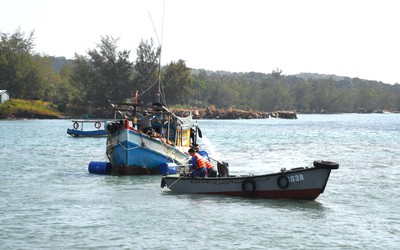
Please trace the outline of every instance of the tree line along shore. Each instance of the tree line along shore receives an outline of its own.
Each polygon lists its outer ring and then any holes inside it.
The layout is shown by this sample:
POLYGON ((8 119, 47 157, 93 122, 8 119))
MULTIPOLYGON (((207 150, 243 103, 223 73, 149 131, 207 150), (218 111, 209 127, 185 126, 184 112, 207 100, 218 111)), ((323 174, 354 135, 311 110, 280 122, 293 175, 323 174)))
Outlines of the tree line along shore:
MULTIPOLYGON (((0 119, 61 119, 84 118, 85 114, 61 113, 51 103, 38 100, 33 101, 31 100, 26 100, 12 99, 0 105, 0 119)), ((234 109, 233 108, 227 109, 219 109, 212 105, 205 108, 171 108, 171 111, 176 115, 182 117, 186 117, 191 115, 194 119, 266 119, 271 117, 280 118, 297 119, 297 113, 293 111, 259 112, 261 111, 234 109)), ((113 115, 109 112, 103 113, 104 114, 98 113, 95 115, 90 114, 89 117, 93 118, 112 119, 113 115)))
POLYGON ((53 112, 57 112, 61 116, 73 117, 91 114, 97 117, 103 117, 111 111, 109 100, 131 102, 137 95, 140 100, 161 100, 169 107, 183 107, 187 110, 191 110, 189 107, 201 107, 197 109, 192 109, 198 119, 246 119, 276 117, 285 113, 277 111, 295 111, 299 113, 354 113, 397 112, 400 108, 400 84, 391 85, 376 81, 332 75, 301 73, 294 75, 284 75, 281 69, 274 70, 270 73, 213 71, 189 68, 182 59, 162 65, 159 60, 161 48, 155 46, 152 40, 142 40, 137 49, 136 60, 130 60, 130 51, 118 49, 117 40, 109 36, 103 37, 95 48, 82 55, 76 54, 74 59, 37 54, 34 50, 33 32, 26 38, 24 33, 18 30, 12 35, 1 33, 0 50, 0 90, 7 90, 11 100, 40 100, 53 109, 52 111, 44 111, 27 103, 25 109, 21 109, 0 105, 0 116, 4 118, 17 118, 58 117, 53 112))
MULTIPOLYGON (((39 100, 31 100, 11 99, 0 105, 0 119, 83 119, 88 117, 102 119, 113 119, 112 108, 110 107, 109 111, 103 113, 99 112, 95 114, 75 113, 62 113, 57 110, 54 104, 39 100)), ((203 108, 177 108, 173 107, 169 109, 176 115, 182 117, 186 117, 191 115, 194 119, 264 119, 273 118, 294 119, 298 119, 298 112, 291 110, 281 110, 270 112, 264 112, 251 110, 233 109, 235 108, 224 109, 220 109, 213 105, 203 108)), ((373 110, 372 112, 367 112, 363 109, 356 113, 400 113, 397 111, 373 110)), ((317 114, 334 114, 329 112, 320 112, 317 114)))

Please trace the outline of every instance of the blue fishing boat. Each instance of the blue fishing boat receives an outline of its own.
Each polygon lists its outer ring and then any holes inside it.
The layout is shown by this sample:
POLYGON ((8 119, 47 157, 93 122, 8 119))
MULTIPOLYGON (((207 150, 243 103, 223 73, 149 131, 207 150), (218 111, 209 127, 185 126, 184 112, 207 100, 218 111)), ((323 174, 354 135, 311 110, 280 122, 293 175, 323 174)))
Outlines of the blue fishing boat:
POLYGON ((196 123, 192 120, 192 116, 184 117, 179 117, 175 115, 163 105, 159 103, 153 103, 152 107, 145 108, 136 104, 122 103, 117 104, 112 104, 114 111, 114 121, 109 123, 106 128, 108 132, 106 154, 112 166, 112 170, 113 174, 131 175, 151 175, 160 174, 165 175, 176 171, 178 166, 184 166, 188 164, 190 157, 187 152, 190 147, 196 145, 197 136, 201 137, 201 132, 196 123), (145 126, 144 122, 149 116, 151 119, 150 128, 145 126))
POLYGON ((107 136, 108 133, 106 129, 107 125, 107 121, 105 120, 72 120, 73 126, 73 128, 68 128, 66 133, 74 137, 103 137, 107 136))
MULTIPOLYGON (((187 153, 189 148, 196 145, 197 136, 201 137, 201 132, 197 125, 192 119, 192 115, 185 117, 179 117, 169 110, 166 106, 166 100, 161 82, 161 44, 156 53, 158 57, 158 80, 150 85, 145 91, 147 91, 158 86, 157 96, 153 96, 157 102, 149 103, 144 104, 139 98, 138 89, 136 92, 133 103, 110 103, 114 110, 114 121, 107 125, 107 129, 108 133, 106 147, 106 154, 112 166, 112 174, 131 175, 154 175, 158 174, 165 175, 178 172, 178 166, 183 166, 188 165, 191 156, 187 153)), ((151 67, 147 70, 151 71, 151 67)))

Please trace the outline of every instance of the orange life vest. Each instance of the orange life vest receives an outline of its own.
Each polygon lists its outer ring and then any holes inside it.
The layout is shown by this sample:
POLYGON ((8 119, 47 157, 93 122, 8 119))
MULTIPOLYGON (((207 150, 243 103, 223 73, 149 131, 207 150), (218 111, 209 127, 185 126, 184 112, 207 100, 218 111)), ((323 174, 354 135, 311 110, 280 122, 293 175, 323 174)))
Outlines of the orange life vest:
POLYGON ((213 165, 211 164, 212 163, 207 160, 205 160, 207 170, 208 169, 212 169, 213 167, 213 165))
POLYGON ((204 159, 200 154, 196 153, 193 155, 196 156, 197 161, 197 165, 196 168, 206 167, 207 165, 207 160, 204 159))

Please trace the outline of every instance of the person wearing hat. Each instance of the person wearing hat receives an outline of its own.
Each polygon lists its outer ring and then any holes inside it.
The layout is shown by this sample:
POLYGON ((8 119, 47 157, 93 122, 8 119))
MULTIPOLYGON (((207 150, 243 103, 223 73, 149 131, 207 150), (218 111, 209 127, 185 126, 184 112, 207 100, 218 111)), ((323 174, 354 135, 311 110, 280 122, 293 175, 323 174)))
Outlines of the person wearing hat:
POLYGON ((151 124, 153 117, 153 115, 148 113, 147 109, 146 111, 145 109, 143 112, 143 117, 141 119, 141 125, 140 130, 147 134, 154 130, 153 129, 151 124))
POLYGON ((207 152, 205 151, 200 150, 200 145, 196 144, 195 144, 193 148, 197 154, 198 153, 201 157, 202 156, 205 161, 206 165, 206 176, 209 177, 217 177, 217 169, 211 162, 209 157, 208 156, 207 152))
POLYGON ((189 168, 193 171, 189 174, 189 177, 205 177, 205 176, 207 172, 206 163, 206 159, 203 158, 200 154, 196 152, 194 148, 190 148, 188 151, 188 152, 192 157, 190 161, 191 165, 193 165, 189 168))

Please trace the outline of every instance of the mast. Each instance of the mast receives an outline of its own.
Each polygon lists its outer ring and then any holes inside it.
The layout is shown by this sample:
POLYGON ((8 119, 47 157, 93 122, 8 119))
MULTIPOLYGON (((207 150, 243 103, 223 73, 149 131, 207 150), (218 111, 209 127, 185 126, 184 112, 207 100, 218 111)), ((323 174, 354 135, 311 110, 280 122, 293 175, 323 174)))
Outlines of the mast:
POLYGON ((164 92, 162 86, 162 81, 161 62, 162 49, 163 33, 164 25, 165 5, 165 0, 163 2, 162 25, 161 34, 161 41, 159 38, 152 19, 150 13, 149 14, 153 27, 157 40, 159 47, 159 53, 158 76, 158 102, 166 106, 166 100, 164 92))

